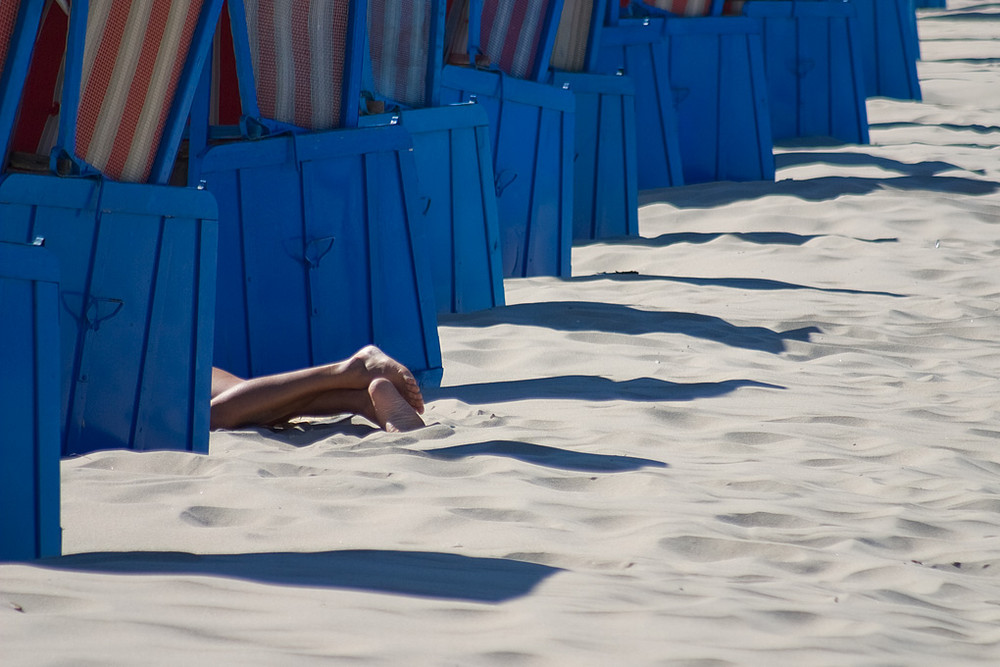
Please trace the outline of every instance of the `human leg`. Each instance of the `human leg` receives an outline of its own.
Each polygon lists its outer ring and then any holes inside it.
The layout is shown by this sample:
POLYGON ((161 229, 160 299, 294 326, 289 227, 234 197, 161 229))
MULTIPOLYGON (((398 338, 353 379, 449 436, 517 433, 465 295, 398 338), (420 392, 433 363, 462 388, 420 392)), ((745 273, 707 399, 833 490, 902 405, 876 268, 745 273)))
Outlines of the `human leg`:
POLYGON ((404 366, 384 353, 379 348, 370 345, 361 349, 350 359, 345 362, 349 365, 364 366, 364 375, 369 384, 373 380, 381 377, 390 381, 399 393, 413 408, 418 413, 424 413, 424 401, 417 382, 412 373, 404 366))
MULTIPOLYGON (((232 428, 249 425, 268 425, 301 415, 324 415, 347 412, 363 415, 386 429, 385 419, 380 418, 375 406, 395 404, 394 396, 386 391, 382 383, 378 383, 373 393, 371 389, 376 380, 384 380, 415 414, 423 411, 424 405, 419 387, 408 369, 373 346, 368 346, 342 362, 244 380, 219 369, 213 369, 211 416, 211 428, 232 428)), ((383 414, 387 411, 397 415, 393 420, 407 425, 415 422, 403 411, 383 407, 383 414)))
POLYGON ((410 431, 425 425, 420 416, 398 391, 390 381, 384 378, 375 378, 365 390, 332 390, 316 397, 302 407, 296 416, 324 416, 348 412, 364 417, 386 431, 395 432, 410 431))
POLYGON ((211 392, 211 396, 213 399, 218 395, 244 381, 243 379, 221 369, 212 367, 211 392))

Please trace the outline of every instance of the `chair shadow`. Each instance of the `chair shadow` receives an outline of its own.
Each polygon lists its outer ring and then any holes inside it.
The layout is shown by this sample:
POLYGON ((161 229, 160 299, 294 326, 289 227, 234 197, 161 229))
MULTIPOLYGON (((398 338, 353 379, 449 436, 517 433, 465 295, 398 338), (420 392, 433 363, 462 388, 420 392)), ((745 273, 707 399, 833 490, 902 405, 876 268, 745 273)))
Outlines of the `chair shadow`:
MULTIPOLYGON (((934 127, 954 131, 967 131, 979 134, 993 134, 1000 131, 1000 126, 976 124, 938 123, 927 123, 915 121, 887 121, 879 123, 870 123, 869 130, 875 130, 905 128, 921 128, 934 127)), ((948 169, 962 169, 962 167, 948 165, 948 169)), ((932 165, 943 164, 947 165, 949 163, 931 163, 919 163, 932 165)), ((911 164, 910 166, 920 166, 911 164)), ((977 170, 976 173, 982 173, 977 170)))
POLYGON ((950 10, 946 12, 942 11, 927 17, 924 20, 930 19, 936 21, 943 21, 985 20, 996 21, 1000 16, 996 13, 978 11, 978 10, 995 8, 996 4, 983 4, 965 8, 963 11, 950 10))
POLYGON ((851 176, 830 176, 800 180, 758 181, 735 184, 731 182, 717 182, 642 191, 639 195, 640 206, 658 203, 666 203, 677 208, 707 208, 748 201, 776 195, 790 196, 805 201, 816 202, 829 201, 845 195, 862 195, 881 190, 933 191, 951 195, 977 196, 991 194, 1000 190, 1000 183, 954 176, 913 175, 905 176, 876 178, 851 176))
POLYGON ((751 387, 785 390, 784 386, 744 379, 736 379, 717 382, 678 383, 652 378, 639 378, 630 380, 618 381, 596 376, 569 375, 553 377, 448 386, 424 391, 429 400, 454 399, 470 405, 489 404, 522 400, 553 399, 570 399, 603 402, 617 400, 640 402, 684 402, 725 395, 741 388, 751 387))
POLYGON ((655 333, 674 333, 719 342, 733 347, 779 354, 786 350, 786 340, 809 341, 812 334, 821 333, 820 329, 813 326, 779 332, 762 327, 734 325, 718 317, 685 312, 648 311, 622 305, 597 302, 554 301, 511 305, 500 308, 458 315, 443 315, 439 317, 439 324, 451 326, 467 326, 480 327, 501 324, 512 324, 543 327, 559 331, 576 332, 590 331, 636 335, 655 333))
MULTIPOLYGON (((638 245, 658 248, 681 244, 705 244, 723 237, 731 237, 746 242, 759 245, 776 245, 801 246, 815 239, 835 237, 845 237, 830 234, 806 235, 784 232, 678 232, 664 234, 654 237, 617 237, 605 239, 575 242, 574 245, 582 246, 591 244, 618 245, 638 245)), ((865 239, 850 237, 859 242, 870 243, 896 243, 900 240, 896 238, 865 239)))
POLYGON ((535 465, 577 472, 608 473, 634 471, 647 467, 664 468, 669 467, 668 463, 648 459, 617 455, 607 455, 578 452, 524 442, 504 440, 492 440, 484 442, 453 446, 431 450, 423 450, 423 454, 437 459, 454 460, 477 456, 493 456, 506 457, 535 465))
POLYGON ((910 163, 861 152, 825 152, 805 151, 779 153, 774 156, 777 169, 786 168, 800 165, 821 163, 829 165, 853 167, 860 166, 873 166, 902 173, 908 176, 920 176, 925 177, 934 176, 945 171, 964 170, 961 166, 946 162, 938 161, 928 161, 916 163, 910 163))
MULTIPOLYGON (((605 280, 628 282, 657 281, 686 284, 698 286, 714 286, 755 291, 806 290, 826 293, 879 296, 898 298, 905 298, 909 295, 883 291, 860 290, 845 288, 826 288, 767 279, 735 278, 710 278, 648 275, 635 272, 616 272, 614 273, 602 273, 585 276, 575 276, 564 280, 568 282, 591 282, 605 280)), ((619 239, 611 239, 611 243, 627 244, 636 241, 641 243, 642 239, 623 238, 619 239)))
POLYGON ((471 557, 449 553, 376 550, 347 550, 306 553, 288 552, 201 555, 176 552, 99 552, 78 554, 34 561, 35 565, 58 570, 129 575, 175 575, 224 577, 275 585, 343 589, 485 603, 500 603, 527 595, 545 579, 562 570, 554 567, 511 559, 471 557))

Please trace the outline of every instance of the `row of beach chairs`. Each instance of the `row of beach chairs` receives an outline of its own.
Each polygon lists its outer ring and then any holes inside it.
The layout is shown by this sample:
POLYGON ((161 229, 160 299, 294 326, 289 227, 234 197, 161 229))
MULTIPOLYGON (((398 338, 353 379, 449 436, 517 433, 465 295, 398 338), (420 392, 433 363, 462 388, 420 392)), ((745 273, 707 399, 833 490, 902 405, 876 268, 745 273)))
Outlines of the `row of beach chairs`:
POLYGON ((6 422, 0 478, 0 560, 59 554, 58 458, 109 448, 207 450, 211 366, 251 377, 343 359, 364 344, 377 343, 432 385, 442 378, 436 314, 502 306, 504 277, 569 274, 572 240, 637 234, 637 190, 710 180, 773 179, 772 139, 820 134, 851 142, 868 141, 863 98, 877 93, 917 99, 911 0, 649 0, 420 0, 165 0, 147 4, 115 0, 0 0, 0 313, 0 419, 6 422), (879 57, 863 54, 866 38, 879 57))

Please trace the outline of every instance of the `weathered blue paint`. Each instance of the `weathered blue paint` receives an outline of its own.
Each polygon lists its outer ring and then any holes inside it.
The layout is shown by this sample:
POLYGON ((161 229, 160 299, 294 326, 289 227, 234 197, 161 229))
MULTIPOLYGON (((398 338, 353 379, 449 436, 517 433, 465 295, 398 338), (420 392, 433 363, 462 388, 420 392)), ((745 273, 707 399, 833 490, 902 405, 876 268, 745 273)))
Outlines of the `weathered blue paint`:
POLYGON ((0 440, 3 463, 0 467, 0 554, 0 561, 23 560, 61 555, 60 503, 60 483, 59 374, 58 267, 55 258, 41 246, 0 243, 0 366, 0 418, 4 425, 0 440))

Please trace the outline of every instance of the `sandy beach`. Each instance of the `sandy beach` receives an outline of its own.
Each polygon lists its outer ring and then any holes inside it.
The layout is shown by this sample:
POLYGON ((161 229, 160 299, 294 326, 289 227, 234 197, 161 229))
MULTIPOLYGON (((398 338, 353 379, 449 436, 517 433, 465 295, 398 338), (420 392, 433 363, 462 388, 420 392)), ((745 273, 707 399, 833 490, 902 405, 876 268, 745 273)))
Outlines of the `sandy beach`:
POLYGON ((384 434, 359 418, 302 423, 281 432, 256 429, 212 433, 210 454, 102 452, 62 461, 63 558, 0 566, 0 665, 681 665, 719 667, 790 665, 1000 665, 1000 2, 949 0, 949 9, 920 11, 922 102, 869 99, 871 145, 781 145, 776 182, 716 183, 640 193, 640 238, 610 239, 573 248, 574 277, 507 280, 505 308, 440 318, 445 375, 441 388, 426 390, 428 428, 405 434, 384 434))

